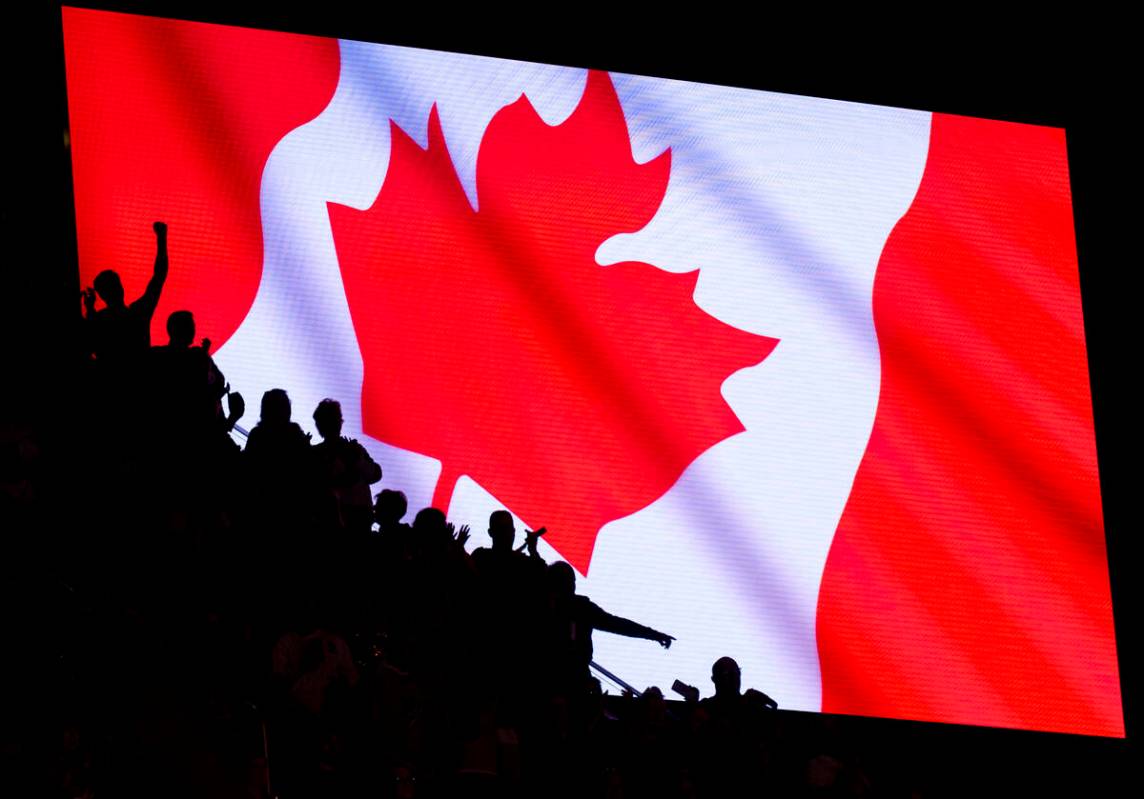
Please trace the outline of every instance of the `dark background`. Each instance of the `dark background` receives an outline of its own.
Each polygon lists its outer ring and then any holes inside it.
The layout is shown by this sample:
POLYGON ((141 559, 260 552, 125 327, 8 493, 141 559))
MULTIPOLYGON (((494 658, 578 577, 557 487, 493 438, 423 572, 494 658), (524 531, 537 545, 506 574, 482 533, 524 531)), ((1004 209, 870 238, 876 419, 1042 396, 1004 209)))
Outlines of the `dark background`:
MULTIPOLYGON (((688 18, 648 6, 634 19, 616 18, 616 8, 535 7, 522 16, 469 9, 453 19, 439 8, 401 10, 379 4, 373 14, 323 1, 307 12, 156 0, 152 2, 77 2, 73 5, 473 53, 1064 127, 1067 135, 1103 498, 1128 741, 872 719, 838 719, 833 722, 865 740, 875 755, 949 786, 986 790, 998 768, 1011 785, 1101 791, 1136 782, 1133 739, 1139 734, 1139 661, 1132 652, 1139 609, 1137 522, 1131 505, 1139 472, 1134 459, 1137 406, 1128 378, 1141 361, 1131 280, 1141 261, 1129 242, 1139 208, 1135 124, 1129 121, 1139 102, 1138 80, 1130 79, 1128 51, 1114 20, 1092 25, 1078 13, 1052 24, 1032 19, 999 27, 996 19, 974 16, 967 10, 863 20, 836 18, 825 8, 813 8, 796 18, 777 16, 764 24, 715 13, 705 5, 688 18)), ((4 248, 3 335, 9 354, 2 395, 3 422, 31 424, 49 439, 54 419, 83 414, 63 392, 71 350, 67 339, 80 311, 69 159, 64 143, 67 120, 59 5, 4 13, 4 189, 0 217, 4 248)), ((35 600, 6 608, 28 622, 38 615, 35 600)))

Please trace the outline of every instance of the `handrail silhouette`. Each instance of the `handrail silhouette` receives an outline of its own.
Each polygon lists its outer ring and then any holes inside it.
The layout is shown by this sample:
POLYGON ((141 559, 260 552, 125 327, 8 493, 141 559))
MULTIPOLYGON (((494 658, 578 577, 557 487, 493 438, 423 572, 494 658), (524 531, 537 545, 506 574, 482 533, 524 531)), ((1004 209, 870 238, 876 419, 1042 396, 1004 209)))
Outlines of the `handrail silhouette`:
POLYGON ((616 675, 593 660, 589 662, 590 668, 597 672, 606 679, 630 693, 635 697, 642 697, 642 692, 638 690, 616 675))

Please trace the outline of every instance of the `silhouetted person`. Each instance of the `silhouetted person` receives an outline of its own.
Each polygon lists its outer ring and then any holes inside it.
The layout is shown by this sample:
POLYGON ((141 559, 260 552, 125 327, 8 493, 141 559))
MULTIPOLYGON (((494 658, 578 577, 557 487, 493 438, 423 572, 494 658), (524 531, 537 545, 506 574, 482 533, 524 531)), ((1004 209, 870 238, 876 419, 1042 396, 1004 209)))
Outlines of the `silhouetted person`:
POLYGON ((202 532, 219 524, 233 491, 232 483, 240 468, 238 447, 228 434, 245 409, 241 394, 230 395, 230 416, 224 415, 221 401, 227 390, 225 379, 209 355, 209 341, 194 347, 195 321, 190 311, 182 310, 170 314, 167 320, 168 344, 152 348, 143 375, 151 380, 137 395, 147 400, 137 403, 132 420, 138 422, 147 468, 142 479, 151 484, 147 495, 166 508, 155 508, 174 527, 202 532))
POLYGON ((480 615, 478 619, 482 654, 477 660, 477 682, 485 687, 492 698, 500 700, 502 719, 516 714, 518 707, 531 692, 540 667, 539 654, 532 638, 540 623, 543 610, 545 563, 537 551, 538 532, 526 531, 527 556, 514 548, 516 530, 512 515, 507 510, 496 510, 489 516, 488 533, 493 546, 477 548, 472 553, 472 562, 478 577, 480 615))
POLYGON ((382 469, 359 442, 341 436, 343 420, 340 403, 328 398, 322 400, 314 411, 313 418, 323 441, 312 448, 312 456, 325 526, 341 528, 363 537, 369 534, 373 519, 370 486, 382 478, 382 469))
POLYGON ((715 687, 715 694, 713 699, 717 701, 737 701, 741 695, 741 671, 736 661, 728 656, 720 657, 713 665, 711 679, 715 687))
POLYGON ((224 415, 221 400, 228 392, 226 380, 209 354, 210 341, 204 338, 200 346, 193 346, 196 330, 193 314, 185 309, 171 313, 167 320, 168 344, 152 350, 153 373, 157 392, 156 402, 161 417, 158 422, 176 435, 195 436, 229 432, 245 410, 243 398, 236 392, 230 395, 230 415, 224 415))
POLYGON ((272 389, 265 392, 262 398, 260 410, 260 420, 249 433, 245 451, 251 455, 269 459, 275 455, 284 453, 293 460, 304 458, 309 449, 310 437, 295 423, 291 421, 292 409, 288 395, 284 389, 272 389))
POLYGON ((337 762, 337 757, 331 761, 326 757, 336 752, 336 742, 349 733, 360 675, 347 642, 332 626, 319 620, 315 605, 312 601, 310 606, 278 640, 271 653, 273 691, 268 696, 272 714, 271 741, 277 756, 274 779, 284 796, 308 796, 343 795, 339 792, 323 790, 325 781, 332 777, 330 766, 337 762))
POLYGON ((592 633, 596 630, 655 641, 667 649, 675 639, 671 636, 633 621, 607 613, 587 597, 575 594, 575 572, 569 564, 559 561, 549 566, 547 572, 550 608, 550 617, 547 623, 550 636, 552 667, 559 682, 557 688, 572 696, 579 694, 590 678, 589 665, 593 655, 592 633))
POLYGON ((716 661, 712 667, 712 681, 715 687, 715 695, 704 700, 701 705, 709 709, 717 709, 722 706, 737 706, 745 702, 749 705, 761 709, 777 709, 777 704, 770 697, 756 689, 748 689, 746 693, 741 693, 741 671, 736 661, 727 655, 716 661))
POLYGON ((418 512, 412 525, 413 557, 406 563, 399 581, 402 605, 395 636, 411 655, 410 664, 416 673, 438 690, 452 682, 458 664, 469 654, 468 628, 472 626, 471 596, 473 576, 467 554, 457 545, 443 512, 435 508, 425 508, 418 512))
POLYGON ((87 322, 89 349, 102 366, 121 365, 142 359, 150 347, 150 331, 151 321, 168 274, 167 228, 164 222, 155 222, 153 226, 156 237, 157 250, 152 276, 143 294, 128 306, 125 301, 124 290, 119 274, 110 269, 100 272, 93 281, 93 286, 83 292, 85 315, 87 322), (107 306, 98 312, 95 308, 96 293, 107 306))
POLYGON ((627 733, 625 737, 626 751, 623 761, 625 795, 636 797, 659 797, 675 795, 675 789, 679 782, 680 770, 688 761, 686 743, 678 722, 670 715, 662 690, 652 685, 633 701, 632 712, 626 714, 627 733))
POLYGON ((543 533, 543 529, 536 531, 526 530, 526 546, 529 553, 527 557, 513 548, 515 540, 515 525, 511 514, 505 510, 497 510, 490 514, 488 532, 493 546, 478 548, 472 554, 478 570, 483 570, 490 578, 499 581, 506 578, 498 572, 525 569, 537 574, 536 569, 542 569, 544 565, 537 548, 538 539, 543 533))
MULTIPOLYGON (((515 525, 511 514, 505 510, 496 510, 489 516, 488 533, 493 545, 473 550, 472 559, 482 582, 486 606, 494 618, 519 611, 529 615, 533 608, 538 608, 543 597, 545 563, 538 553, 537 544, 541 531, 526 531, 526 545, 528 555, 514 549, 515 525)), ((514 625, 510 635, 515 638, 517 634, 514 625)))
POLYGON ((250 482, 252 502, 259 526, 280 526, 287 532, 297 532, 307 521, 312 507, 312 490, 308 480, 310 459, 310 438, 291 418, 291 403, 284 389, 271 389, 262 396, 260 419, 250 433, 243 453, 250 482))
POLYGON ((402 521, 408 510, 407 500, 403 492, 391 489, 384 489, 376 495, 373 510, 374 519, 378 526, 375 549, 380 555, 388 569, 411 557, 411 542, 412 528, 402 521))
POLYGON ((384 489, 376 495, 374 505, 374 519, 378 525, 378 532, 384 536, 389 533, 399 531, 404 535, 412 528, 401 521, 408 511, 408 504, 406 496, 403 492, 391 489, 384 489))
POLYGON ((735 787, 745 785, 758 786, 766 780, 769 767, 771 722, 776 717, 768 711, 778 707, 773 700, 758 690, 741 691, 741 671, 736 661, 729 657, 721 657, 712 665, 712 678, 716 695, 701 700, 697 713, 700 774, 711 796, 734 795, 735 787))
POLYGON ((357 683, 359 675, 347 644, 338 634, 322 627, 313 612, 302 614, 293 630, 288 630, 275 644, 272 654, 273 676, 302 705, 316 715, 322 711, 328 689, 333 682, 340 680, 352 687, 357 683))

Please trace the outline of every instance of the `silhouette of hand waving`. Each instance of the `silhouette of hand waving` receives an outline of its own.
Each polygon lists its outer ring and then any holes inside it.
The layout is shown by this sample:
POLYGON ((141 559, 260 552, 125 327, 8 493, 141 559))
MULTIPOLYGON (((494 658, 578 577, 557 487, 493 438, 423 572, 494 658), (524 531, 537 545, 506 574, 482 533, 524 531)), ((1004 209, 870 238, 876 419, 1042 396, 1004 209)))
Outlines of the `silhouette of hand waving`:
POLYGON ((466 524, 457 529, 453 522, 447 522, 445 526, 450 537, 453 538, 458 545, 463 548, 465 544, 470 538, 470 527, 466 524))
POLYGON ((458 529, 455 541, 463 548, 469 539, 470 537, 470 526, 465 524, 458 529))

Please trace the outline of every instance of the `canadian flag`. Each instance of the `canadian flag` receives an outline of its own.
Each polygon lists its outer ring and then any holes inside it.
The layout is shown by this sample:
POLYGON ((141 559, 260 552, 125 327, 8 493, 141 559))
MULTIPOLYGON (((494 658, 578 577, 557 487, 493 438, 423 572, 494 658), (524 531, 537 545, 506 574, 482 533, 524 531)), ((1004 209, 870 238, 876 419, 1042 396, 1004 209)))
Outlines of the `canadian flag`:
POLYGON ((581 575, 578 589, 609 610, 675 635, 671 650, 600 634, 595 657, 634 685, 706 684, 713 660, 731 654, 746 679, 793 709, 1115 736, 1124 736, 1063 130, 494 59, 66 8, 64 27, 81 280, 114 266, 134 297, 149 277, 152 219, 170 223, 171 275, 154 321, 157 342, 169 311, 191 308, 230 383, 250 397, 284 386, 304 427, 321 397, 341 399, 348 433, 361 439, 414 508, 434 502, 479 531, 491 510, 506 506, 524 527, 548 526, 544 556, 567 559, 581 575))

